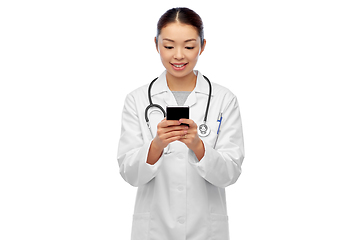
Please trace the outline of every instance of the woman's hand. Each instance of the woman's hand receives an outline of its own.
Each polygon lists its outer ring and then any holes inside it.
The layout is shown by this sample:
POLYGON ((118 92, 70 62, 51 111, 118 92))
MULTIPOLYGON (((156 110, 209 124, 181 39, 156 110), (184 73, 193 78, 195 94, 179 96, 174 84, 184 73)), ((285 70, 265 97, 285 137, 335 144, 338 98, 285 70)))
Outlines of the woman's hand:
POLYGON ((179 121, 180 123, 184 123, 189 125, 189 130, 188 128, 187 133, 182 136, 179 140, 180 141, 187 145, 187 147, 193 151, 197 157, 199 161, 201 160, 205 153, 205 149, 202 140, 199 138, 197 129, 197 125, 193 120, 189 119, 180 119, 179 121))
POLYGON ((174 120, 166 120, 165 118, 158 124, 157 129, 157 134, 153 141, 159 148, 163 149, 170 143, 174 141, 179 140, 186 134, 188 133, 188 126, 182 125, 181 125, 180 121, 174 120))
POLYGON ((189 119, 171 120, 166 120, 165 118, 157 125, 157 134, 151 143, 147 159, 147 163, 152 164, 156 163, 160 157, 162 153, 164 148, 170 143, 178 140, 186 144, 189 149, 193 150, 193 151, 199 160, 204 156, 205 151, 204 146, 201 140, 198 135, 197 130, 197 125, 193 120, 189 119), (182 123, 189 124, 189 127, 185 125, 179 125, 182 123))
POLYGON ((181 124, 179 121, 175 120, 167 120, 164 118, 157 126, 157 134, 156 136, 153 140, 150 146, 147 159, 147 163, 152 165, 156 163, 159 159, 162 153, 164 148, 170 143, 177 140, 181 139, 181 137, 188 133, 187 132, 188 127, 183 125, 179 125, 181 124))

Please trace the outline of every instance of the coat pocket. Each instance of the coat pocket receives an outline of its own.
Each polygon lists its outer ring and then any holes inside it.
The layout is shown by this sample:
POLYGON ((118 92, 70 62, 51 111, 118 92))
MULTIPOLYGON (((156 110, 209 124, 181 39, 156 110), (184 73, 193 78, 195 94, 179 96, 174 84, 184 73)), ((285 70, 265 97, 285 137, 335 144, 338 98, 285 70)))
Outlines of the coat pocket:
POLYGON ((150 217, 150 213, 135 213, 133 216, 132 231, 131 236, 131 240, 146 240, 148 239, 149 225, 150 217))
POLYGON ((229 240, 229 235, 228 216, 226 215, 216 214, 212 214, 210 215, 211 229, 211 240, 229 240))

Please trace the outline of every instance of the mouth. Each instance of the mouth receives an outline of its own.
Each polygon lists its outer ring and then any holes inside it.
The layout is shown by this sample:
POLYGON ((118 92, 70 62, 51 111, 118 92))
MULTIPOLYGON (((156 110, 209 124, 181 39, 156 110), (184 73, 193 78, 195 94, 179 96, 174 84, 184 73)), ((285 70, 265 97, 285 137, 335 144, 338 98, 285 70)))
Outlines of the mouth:
POLYGON ((173 67, 175 70, 183 70, 188 63, 170 63, 173 67))

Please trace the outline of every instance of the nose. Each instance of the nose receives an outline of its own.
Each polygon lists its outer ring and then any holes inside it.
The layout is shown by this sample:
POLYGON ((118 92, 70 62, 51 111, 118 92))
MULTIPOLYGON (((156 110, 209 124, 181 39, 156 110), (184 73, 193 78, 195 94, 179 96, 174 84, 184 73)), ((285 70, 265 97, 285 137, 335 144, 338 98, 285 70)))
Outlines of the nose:
POLYGON ((174 59, 180 60, 184 58, 184 56, 181 48, 177 48, 174 56, 174 59))

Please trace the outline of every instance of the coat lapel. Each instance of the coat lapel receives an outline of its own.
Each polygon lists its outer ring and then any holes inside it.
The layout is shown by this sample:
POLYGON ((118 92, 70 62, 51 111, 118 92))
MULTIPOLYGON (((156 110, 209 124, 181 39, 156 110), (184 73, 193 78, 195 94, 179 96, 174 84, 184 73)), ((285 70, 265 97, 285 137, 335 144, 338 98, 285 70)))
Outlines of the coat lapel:
MULTIPOLYGON (((169 107, 169 105, 176 106, 177 104, 176 99, 171 91, 168 87, 166 79, 166 69, 159 77, 157 81, 156 80, 154 84, 151 91, 151 95, 152 97, 159 94, 162 94, 165 102, 169 107)), ((197 100, 197 94, 204 94, 208 96, 209 92, 209 86, 207 82, 199 71, 195 70, 194 72, 197 76, 197 80, 196 85, 194 89, 190 94, 184 104, 185 105, 190 107, 196 104, 197 100)))
POLYGON ((207 82, 199 71, 195 70, 194 72, 197 76, 197 80, 196 85, 194 89, 190 94, 187 99, 184 105, 192 106, 196 104, 198 94, 204 94, 208 96, 209 92, 209 86, 207 82))

